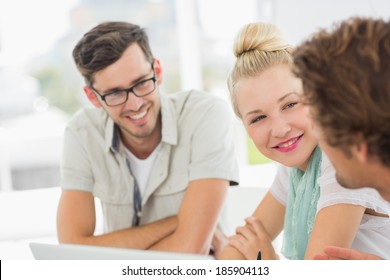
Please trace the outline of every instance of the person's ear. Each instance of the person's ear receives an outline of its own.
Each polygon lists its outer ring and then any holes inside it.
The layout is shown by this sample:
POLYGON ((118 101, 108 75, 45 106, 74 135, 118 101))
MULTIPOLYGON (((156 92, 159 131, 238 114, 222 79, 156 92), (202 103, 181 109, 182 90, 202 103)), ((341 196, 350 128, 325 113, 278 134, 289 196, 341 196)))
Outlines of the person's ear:
POLYGON ((361 142, 357 144, 356 144, 353 149, 353 152, 358 160, 362 163, 366 163, 368 160, 368 147, 366 143, 365 142, 361 142))
POLYGON ((161 86, 162 80, 163 82, 162 71, 163 73, 160 61, 157 59, 155 59, 153 63, 153 65, 157 81, 157 84, 161 86))
POLYGON ((102 107, 102 106, 96 94, 90 87, 86 86, 85 85, 83 89, 88 99, 94 106, 98 108, 102 107))

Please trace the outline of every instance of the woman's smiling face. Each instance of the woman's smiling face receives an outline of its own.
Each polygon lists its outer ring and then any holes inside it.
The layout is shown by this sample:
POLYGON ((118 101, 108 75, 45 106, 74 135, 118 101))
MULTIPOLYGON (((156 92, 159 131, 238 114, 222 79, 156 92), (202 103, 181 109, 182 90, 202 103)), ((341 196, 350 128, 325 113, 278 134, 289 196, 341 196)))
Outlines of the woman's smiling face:
POLYGON ((254 77, 240 79, 236 85, 235 90, 237 105, 245 127, 250 137, 253 141, 259 151, 265 156, 286 166, 299 168, 305 170, 311 155, 317 144, 316 138, 314 137, 308 107, 301 102, 302 85, 300 80, 293 75, 289 66, 283 64, 270 67, 259 75, 254 77))

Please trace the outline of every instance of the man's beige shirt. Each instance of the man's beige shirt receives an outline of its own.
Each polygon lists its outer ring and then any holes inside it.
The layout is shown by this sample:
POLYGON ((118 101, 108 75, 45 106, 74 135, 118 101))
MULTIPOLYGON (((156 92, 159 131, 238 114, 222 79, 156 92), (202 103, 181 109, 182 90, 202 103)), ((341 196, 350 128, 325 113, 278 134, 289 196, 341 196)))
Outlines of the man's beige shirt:
MULTIPOLYGON (((161 93, 162 137, 162 145, 152 168, 150 177, 142 198, 142 210, 141 225, 177 214, 185 192, 190 181, 209 178, 217 178, 229 180, 233 185, 238 183, 238 168, 235 156, 233 140, 233 117, 227 102, 210 94, 198 91, 189 91, 168 95, 161 93)), ((119 143, 119 135, 117 127, 103 109, 89 108, 78 112, 68 125, 65 132, 64 145, 61 169, 61 187, 65 190, 80 190, 90 192, 101 200, 105 232, 131 227, 134 213, 133 202, 134 179, 126 163, 126 156, 119 143)))

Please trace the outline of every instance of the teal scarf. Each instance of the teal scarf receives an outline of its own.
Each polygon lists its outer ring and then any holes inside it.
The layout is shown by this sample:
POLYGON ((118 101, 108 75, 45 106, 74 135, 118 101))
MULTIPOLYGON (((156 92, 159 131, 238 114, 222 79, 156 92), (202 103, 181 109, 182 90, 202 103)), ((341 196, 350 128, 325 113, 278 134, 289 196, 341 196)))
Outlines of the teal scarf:
POLYGON ((312 231, 317 209, 317 204, 320 193, 320 189, 317 180, 320 174, 320 170, 322 155, 321 149, 317 146, 312 155, 309 163, 305 172, 295 167, 291 168, 289 176, 290 182, 289 191, 284 224, 284 235, 282 251, 283 255, 289 259, 304 259, 305 254, 309 238, 312 231))

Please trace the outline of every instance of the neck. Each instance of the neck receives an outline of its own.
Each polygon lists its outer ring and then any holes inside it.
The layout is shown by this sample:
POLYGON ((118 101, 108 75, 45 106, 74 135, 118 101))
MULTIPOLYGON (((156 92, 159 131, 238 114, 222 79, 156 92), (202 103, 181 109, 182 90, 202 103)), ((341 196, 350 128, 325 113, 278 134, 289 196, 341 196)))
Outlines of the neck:
POLYGON ((145 141, 142 139, 134 139, 130 141, 123 140, 123 143, 126 148, 138 158, 140 159, 144 159, 148 158, 150 154, 151 154, 161 141, 161 137, 158 138, 152 139, 148 138, 148 139, 149 140, 145 141))
POLYGON ((124 146, 133 154, 140 159, 144 159, 148 158, 150 154, 151 154, 161 141, 162 137, 161 124, 159 123, 150 135, 142 137, 138 137, 125 132, 121 131, 121 139, 124 146))
POLYGON ((386 167, 383 167, 378 173, 377 177, 376 175, 375 178, 376 181, 375 185, 377 189, 380 193, 382 197, 386 200, 390 202, 390 168, 386 167))
POLYGON ((381 163, 377 162, 370 162, 370 165, 368 169, 367 167, 367 182, 369 186, 373 187, 378 190, 378 191, 384 199, 390 202, 390 167, 385 166, 381 163))

